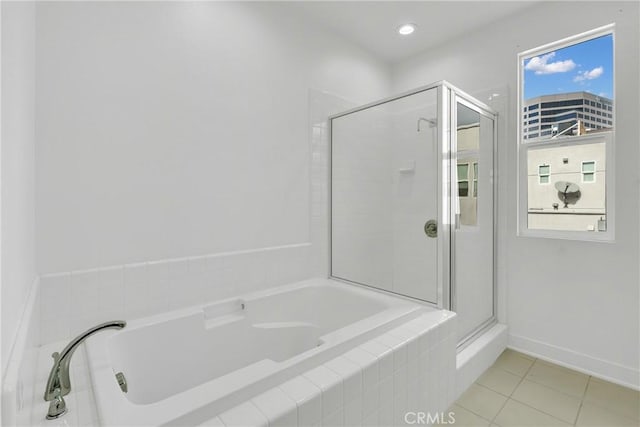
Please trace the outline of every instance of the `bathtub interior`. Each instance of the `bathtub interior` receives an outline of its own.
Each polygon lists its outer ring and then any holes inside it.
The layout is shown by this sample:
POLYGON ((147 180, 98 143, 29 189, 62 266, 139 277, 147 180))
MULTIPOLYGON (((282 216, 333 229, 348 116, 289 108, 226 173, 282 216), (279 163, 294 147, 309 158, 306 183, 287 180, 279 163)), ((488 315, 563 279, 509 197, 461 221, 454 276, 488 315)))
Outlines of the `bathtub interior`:
POLYGON ((169 316, 160 321, 154 319, 131 322, 127 328, 106 338, 109 363, 115 372, 124 372, 128 385, 127 399, 134 404, 147 404, 154 403, 212 380, 231 374, 249 377, 261 372, 272 371, 302 355, 320 351, 327 340, 332 340, 332 334, 343 334, 360 324, 375 324, 376 316, 381 317, 395 306, 404 310, 408 307, 417 308, 415 304, 342 285, 327 285, 327 280, 321 285, 310 284, 292 289, 287 287, 270 294, 231 299, 169 316))

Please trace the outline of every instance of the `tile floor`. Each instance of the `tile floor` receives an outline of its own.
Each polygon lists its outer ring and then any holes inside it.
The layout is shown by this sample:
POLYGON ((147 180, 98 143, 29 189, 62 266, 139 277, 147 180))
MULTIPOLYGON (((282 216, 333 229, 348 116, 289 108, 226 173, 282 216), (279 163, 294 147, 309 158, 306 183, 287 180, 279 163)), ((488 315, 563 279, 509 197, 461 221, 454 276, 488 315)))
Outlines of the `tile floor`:
POLYGON ((599 426, 603 427, 626 426, 640 426, 640 392, 623 387, 507 349, 497 360, 457 401, 449 410, 455 413, 456 426, 497 426, 501 427, 522 426, 599 426))

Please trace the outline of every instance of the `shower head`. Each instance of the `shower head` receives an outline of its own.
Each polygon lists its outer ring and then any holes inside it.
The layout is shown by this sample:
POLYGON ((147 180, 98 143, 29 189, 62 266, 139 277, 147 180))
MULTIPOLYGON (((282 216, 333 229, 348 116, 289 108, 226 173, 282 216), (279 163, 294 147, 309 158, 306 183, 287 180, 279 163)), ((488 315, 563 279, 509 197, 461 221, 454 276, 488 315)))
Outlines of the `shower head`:
POLYGON ((430 128, 432 128, 436 126, 437 124, 437 120, 435 119, 427 119, 422 117, 418 119, 417 124, 417 132, 420 132, 421 130, 421 122, 423 122, 423 121, 428 123, 430 128))

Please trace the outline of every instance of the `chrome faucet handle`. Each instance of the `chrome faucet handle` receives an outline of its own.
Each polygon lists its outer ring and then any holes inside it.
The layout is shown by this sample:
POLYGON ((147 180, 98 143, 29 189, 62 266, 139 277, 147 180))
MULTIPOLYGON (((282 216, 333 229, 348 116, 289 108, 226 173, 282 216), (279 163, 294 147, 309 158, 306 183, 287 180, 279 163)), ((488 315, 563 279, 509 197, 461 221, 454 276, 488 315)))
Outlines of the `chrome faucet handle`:
POLYGON ((56 419, 63 415, 67 412, 66 403, 63 397, 62 397, 60 388, 56 388, 53 393, 53 400, 51 400, 46 418, 46 419, 51 420, 56 419))
POLYGON ((72 340, 60 353, 54 352, 52 355, 54 362, 50 372, 45 391, 43 396, 45 401, 51 401, 46 419, 53 419, 58 418, 66 412, 66 404, 63 397, 71 392, 70 367, 71 358, 77 348, 90 336, 105 329, 121 329, 126 326, 126 322, 121 320, 116 320, 103 323, 89 329, 72 340))

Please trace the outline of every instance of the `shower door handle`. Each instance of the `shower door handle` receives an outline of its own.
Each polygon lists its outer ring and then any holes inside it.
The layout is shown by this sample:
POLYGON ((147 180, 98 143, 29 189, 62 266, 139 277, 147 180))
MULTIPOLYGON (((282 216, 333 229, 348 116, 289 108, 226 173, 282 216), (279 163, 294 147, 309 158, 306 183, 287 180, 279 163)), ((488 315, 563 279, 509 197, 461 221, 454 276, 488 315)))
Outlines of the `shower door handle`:
POLYGON ((431 238, 436 238, 437 236, 437 230, 438 226, 437 225, 437 221, 432 219, 427 221, 424 226, 424 231, 427 236, 431 238))

